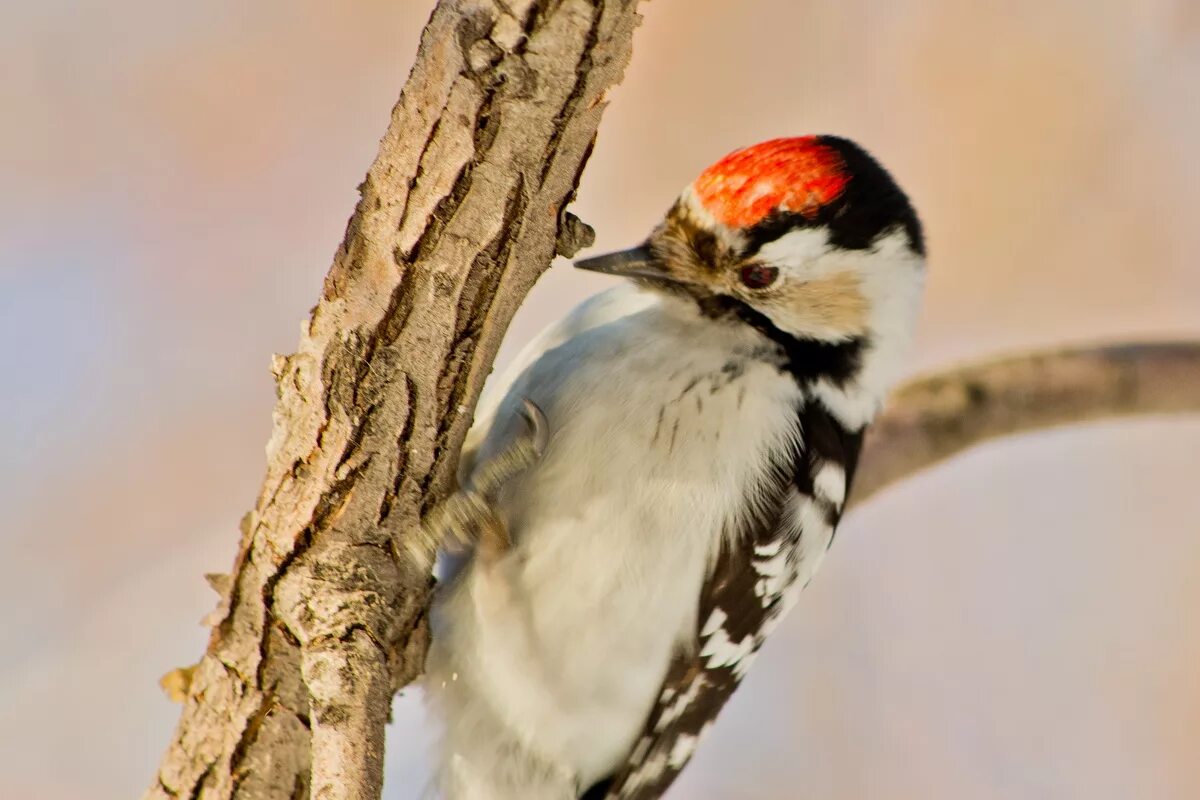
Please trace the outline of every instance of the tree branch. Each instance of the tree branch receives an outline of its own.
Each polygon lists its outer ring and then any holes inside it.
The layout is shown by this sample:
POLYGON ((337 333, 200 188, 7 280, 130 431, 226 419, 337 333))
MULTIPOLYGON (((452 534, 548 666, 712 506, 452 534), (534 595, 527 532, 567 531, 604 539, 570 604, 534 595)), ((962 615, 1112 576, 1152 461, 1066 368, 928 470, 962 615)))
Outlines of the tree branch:
POLYGON ((906 383, 892 395, 885 410, 868 432, 850 505, 862 503, 884 487, 990 439, 1067 424, 1120 416, 1200 412, 1200 342, 1165 342, 1076 348, 1015 356, 944 371, 906 383))
POLYGON ((431 580, 395 543, 446 490, 484 378, 515 308, 556 253, 570 255, 591 240, 591 230, 565 212, 593 143, 607 89, 618 82, 629 57, 637 0, 441 0, 423 33, 417 60, 360 193, 361 197, 294 355, 274 359, 278 395, 264 481, 254 510, 246 518, 232 576, 211 581, 223 594, 206 654, 195 667, 172 673, 172 686, 185 697, 182 716, 147 797, 378 798, 381 790, 384 728, 395 684, 419 673, 425 653, 424 611, 431 580))

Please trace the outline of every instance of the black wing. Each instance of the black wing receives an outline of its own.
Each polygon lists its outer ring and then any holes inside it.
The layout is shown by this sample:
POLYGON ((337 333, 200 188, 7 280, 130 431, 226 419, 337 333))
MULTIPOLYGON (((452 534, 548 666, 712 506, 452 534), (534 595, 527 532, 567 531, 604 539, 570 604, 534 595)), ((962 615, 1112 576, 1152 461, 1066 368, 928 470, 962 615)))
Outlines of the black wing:
POLYGON ((724 548, 702 590, 696 642, 690 652, 678 654, 668 671, 661 694, 623 768, 608 782, 589 791, 585 797, 606 797, 612 800, 648 800, 659 797, 683 769, 705 732, 739 684, 766 637, 811 578, 833 538, 861 445, 861 432, 848 432, 819 405, 807 405, 798 416, 803 446, 777 467, 775 486, 757 519, 732 540, 738 545, 724 548))

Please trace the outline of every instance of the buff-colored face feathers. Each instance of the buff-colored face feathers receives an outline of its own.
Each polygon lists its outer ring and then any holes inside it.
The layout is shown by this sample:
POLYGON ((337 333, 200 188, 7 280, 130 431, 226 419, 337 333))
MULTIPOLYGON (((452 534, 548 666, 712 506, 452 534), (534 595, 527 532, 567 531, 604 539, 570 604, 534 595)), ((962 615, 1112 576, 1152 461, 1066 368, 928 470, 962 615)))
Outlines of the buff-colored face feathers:
POLYGON ((828 276, 806 281, 785 281, 775 293, 766 295, 757 301, 760 306, 774 306, 778 308, 774 314, 767 309, 768 316, 794 319, 794 325, 823 338, 847 339, 863 335, 867 332, 869 305, 862 286, 862 280, 856 272, 845 270, 828 276))

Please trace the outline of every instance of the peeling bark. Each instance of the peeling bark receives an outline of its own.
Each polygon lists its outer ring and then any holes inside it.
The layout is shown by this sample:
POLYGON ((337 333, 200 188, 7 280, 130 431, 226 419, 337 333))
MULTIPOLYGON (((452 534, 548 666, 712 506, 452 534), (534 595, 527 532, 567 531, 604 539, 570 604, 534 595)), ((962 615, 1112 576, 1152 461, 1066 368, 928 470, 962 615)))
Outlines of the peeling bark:
POLYGON ((394 687, 420 673, 427 637, 423 615, 431 580, 396 542, 447 489, 484 378, 517 305, 556 253, 570 255, 592 238, 590 229, 565 212, 591 148, 608 89, 619 81, 630 54, 637 0, 441 0, 423 33, 417 58, 374 162, 360 188, 361 197, 294 355, 273 359, 279 389, 264 481, 254 510, 246 517, 233 573, 210 581, 222 595, 206 654, 196 666, 172 674, 172 688, 185 696, 182 716, 147 797, 376 798, 381 790, 384 728, 394 687))

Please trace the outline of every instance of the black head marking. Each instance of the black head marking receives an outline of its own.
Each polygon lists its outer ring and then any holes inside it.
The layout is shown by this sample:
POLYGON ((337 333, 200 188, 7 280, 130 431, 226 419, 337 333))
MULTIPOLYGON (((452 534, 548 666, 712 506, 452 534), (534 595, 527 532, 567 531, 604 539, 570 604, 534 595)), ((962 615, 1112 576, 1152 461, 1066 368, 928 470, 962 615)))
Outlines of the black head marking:
POLYGON ((835 247, 848 250, 868 250, 884 233, 897 228, 903 230, 913 251, 920 255, 925 256, 923 228, 908 198, 885 168, 859 145, 845 138, 825 135, 817 138, 819 142, 837 151, 842 160, 848 179, 844 190, 837 198, 809 213, 773 212, 747 231, 750 243, 746 253, 751 254, 793 229, 826 227, 830 233, 830 243, 835 247))
POLYGON ((780 368, 793 376, 801 383, 808 383, 818 379, 826 379, 836 386, 842 386, 860 370, 863 356, 868 343, 862 337, 855 337, 842 342, 831 342, 794 336, 780 329, 765 315, 738 299, 724 295, 708 295, 695 298, 703 314, 713 318, 735 318, 759 331, 777 347, 780 368))

